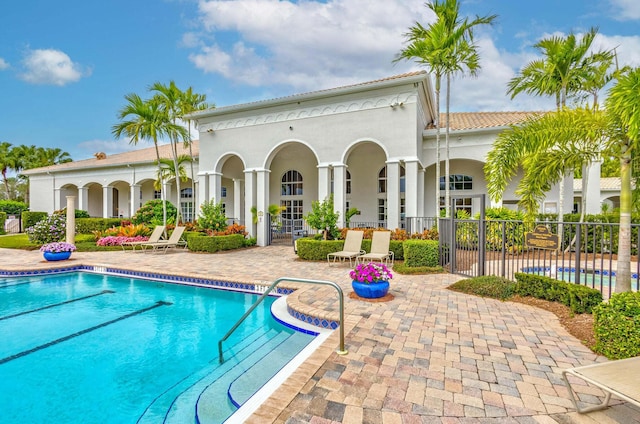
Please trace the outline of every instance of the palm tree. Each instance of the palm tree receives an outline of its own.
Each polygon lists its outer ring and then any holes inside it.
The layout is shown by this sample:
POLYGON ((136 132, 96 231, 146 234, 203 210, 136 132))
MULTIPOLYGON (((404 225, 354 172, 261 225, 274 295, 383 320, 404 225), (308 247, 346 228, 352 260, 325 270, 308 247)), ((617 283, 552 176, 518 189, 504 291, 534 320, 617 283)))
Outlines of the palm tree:
POLYGON ((14 160, 15 156, 11 143, 5 142, 0 142, 0 172, 2 175, 4 186, 5 184, 6 197, 8 200, 12 199, 9 186, 7 174, 8 170, 14 169, 14 160))
MULTIPOLYGON (((459 19, 459 4, 457 0, 435 0, 425 5, 436 14, 436 21, 426 27, 417 22, 405 35, 409 44, 399 54, 394 61, 405 60, 415 60, 419 63, 428 67, 435 79, 436 111, 434 122, 436 130, 436 185, 435 189, 436 205, 440 204, 440 97, 442 76, 447 76, 446 129, 446 161, 445 192, 449 193, 449 149, 448 145, 449 127, 450 78, 453 73, 467 70, 474 76, 479 68, 479 57, 477 53, 477 47, 473 40, 473 28, 478 25, 492 23, 497 16, 477 17, 472 21, 459 19)), ((447 193, 445 200, 445 209, 449 217, 449 202, 447 193)))
POLYGON ((618 139, 612 138, 616 152, 620 160, 621 191, 620 196, 620 216, 619 239, 615 292, 631 291, 630 268, 631 237, 631 217, 632 203, 631 188, 632 158, 640 148, 640 110, 638 106, 640 102, 640 68, 636 68, 618 76, 616 84, 609 91, 606 101, 606 108, 615 124, 615 128, 619 129, 622 133, 618 139))
MULTIPOLYGON (((590 91, 599 84, 598 78, 602 75, 600 67, 607 65, 605 69, 610 66, 613 56, 610 51, 602 51, 594 53, 589 53, 593 42, 598 32, 597 28, 592 28, 578 41, 575 34, 571 33, 567 37, 554 36, 543 39, 533 46, 543 54, 543 59, 535 60, 526 65, 516 77, 512 78, 508 85, 507 93, 511 95, 512 99, 520 93, 525 93, 540 96, 551 96, 555 97, 557 112, 566 107, 567 98, 575 95, 582 90, 590 91)), ((560 180, 558 206, 558 220, 562 222, 564 213, 564 173, 560 180)))
POLYGON ((206 104, 206 95, 202 95, 194 92, 191 86, 186 91, 182 92, 178 107, 178 116, 186 122, 189 134, 188 144, 189 154, 192 159, 190 163, 191 181, 194 205, 198 204, 196 196, 197 195, 195 187, 195 177, 193 163, 192 139, 191 132, 191 120, 187 117, 189 113, 196 111, 215 107, 215 105, 206 104))
POLYGON ((178 156, 178 172, 176 172, 175 163, 173 159, 161 158, 160 161, 160 165, 154 185, 157 189, 161 185, 163 181, 168 181, 173 178, 177 178, 184 182, 189 178, 183 164, 187 162, 191 162, 192 158, 188 155, 183 154, 178 156))
MULTIPOLYGON (((171 146, 172 157, 174 162, 173 169, 179 169, 178 158, 179 156, 177 148, 178 143, 181 139, 186 145, 190 141, 188 130, 176 123, 179 118, 179 108, 183 97, 183 93, 177 86, 174 81, 170 81, 169 86, 156 82, 148 90, 156 93, 153 98, 158 102, 172 124, 180 128, 180 130, 177 128, 169 134, 169 139, 171 146)), ((178 205, 176 215, 176 223, 180 222, 181 209, 180 206, 180 195, 181 191, 180 178, 176 178, 176 188, 178 195, 178 205)))
MULTIPOLYGON (((124 136, 129 137, 129 143, 135 145, 141 140, 149 140, 153 141, 155 149, 158 168, 158 172, 161 173, 160 164, 160 157, 158 145, 158 141, 165 136, 173 137, 176 132, 184 131, 184 128, 171 122, 161 105, 156 99, 152 99, 145 101, 136 94, 127 94, 125 97, 127 104, 118 112, 118 118, 122 121, 112 127, 112 134, 118 139, 124 136)), ((166 225, 166 201, 163 184, 161 190, 163 202, 163 224, 166 225)))

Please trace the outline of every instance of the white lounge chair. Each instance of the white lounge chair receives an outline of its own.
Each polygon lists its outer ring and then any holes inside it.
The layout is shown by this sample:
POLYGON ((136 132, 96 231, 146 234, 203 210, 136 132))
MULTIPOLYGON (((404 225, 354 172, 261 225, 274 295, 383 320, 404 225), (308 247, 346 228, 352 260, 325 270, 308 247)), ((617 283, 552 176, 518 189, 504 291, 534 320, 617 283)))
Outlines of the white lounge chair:
POLYGON ((640 357, 627 358, 629 359, 618 360, 579 367, 572 368, 564 370, 562 374, 577 412, 584 413, 600 410, 607 408, 612 395, 629 402, 640 407, 640 384, 638 384, 638 375, 640 375, 640 357), (569 380, 568 375, 572 375, 581 379, 599 388, 604 391, 606 396, 604 400, 601 404, 593 406, 581 408, 578 403, 578 397, 569 380))
POLYGON ((149 243, 149 242, 141 244, 141 247, 145 250, 148 248, 152 248, 153 250, 164 249, 165 252, 170 248, 176 247, 180 245, 186 246, 184 242, 180 240, 186 227, 176 226, 170 236, 168 240, 161 240, 157 242, 153 243, 149 243))
POLYGON ((361 249, 362 240, 364 235, 363 231, 352 230, 348 230, 345 239, 343 250, 338 252, 329 253, 327 256, 328 263, 331 264, 330 258, 333 258, 333 262, 335 263, 336 259, 340 259, 341 262, 348 258, 351 267, 352 259, 357 259, 358 256, 365 253, 365 251, 361 249))
POLYGON ((374 231, 372 236, 371 249, 370 253, 366 253, 357 257, 356 261, 363 262, 367 261, 371 262, 375 261, 379 262, 383 262, 388 265, 393 265, 394 257, 394 252, 389 250, 391 231, 374 231))
MULTIPOLYGON (((154 229, 148 240, 142 241, 123 242, 121 245, 124 251, 125 249, 126 246, 132 246, 132 250, 136 250, 136 246, 141 246, 144 244, 155 243, 160 241, 165 231, 165 226, 161 225, 157 225, 154 229)), ((142 251, 142 246, 141 249, 142 251)))

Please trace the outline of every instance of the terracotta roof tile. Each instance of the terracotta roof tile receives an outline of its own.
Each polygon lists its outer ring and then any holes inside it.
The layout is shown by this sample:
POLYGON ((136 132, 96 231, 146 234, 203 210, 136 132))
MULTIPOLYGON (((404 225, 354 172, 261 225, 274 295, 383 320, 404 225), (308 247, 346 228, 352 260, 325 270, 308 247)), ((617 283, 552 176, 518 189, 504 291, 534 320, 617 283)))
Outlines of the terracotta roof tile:
MULTIPOLYGON (((521 123, 530 118, 545 113, 538 111, 513 111, 509 112, 454 112, 450 113, 450 129, 455 130, 478 129, 485 128, 504 127, 521 123)), ((440 125, 441 129, 446 128, 446 114, 441 113, 440 118, 440 125)), ((434 124, 429 124, 426 129, 431 129, 435 128, 434 124)))
MULTIPOLYGON (((90 168, 112 167, 127 164, 136 164, 152 162, 156 160, 155 146, 116 154, 108 155, 103 159, 93 158, 76 161, 45 167, 30 169, 22 172, 26 175, 35 174, 53 170, 58 171, 76 170, 90 168)), ((171 158, 170 144, 163 144, 158 146, 159 152, 161 158, 171 158)), ((197 140, 192 141, 192 150, 194 157, 198 158, 199 150, 199 145, 197 140)), ((178 146, 178 154, 189 154, 189 149, 183 147, 182 142, 178 146)))

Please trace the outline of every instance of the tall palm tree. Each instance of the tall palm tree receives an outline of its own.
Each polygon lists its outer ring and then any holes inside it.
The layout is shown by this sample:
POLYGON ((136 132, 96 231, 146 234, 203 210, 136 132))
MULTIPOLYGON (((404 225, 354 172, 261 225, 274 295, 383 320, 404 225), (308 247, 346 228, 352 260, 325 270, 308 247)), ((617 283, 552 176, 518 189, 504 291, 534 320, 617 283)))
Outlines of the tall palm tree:
MULTIPOLYGON (((180 127, 168 134, 171 147, 172 158, 174 163, 173 168, 179 169, 178 159, 179 155, 177 146, 179 141, 183 141, 187 145, 189 141, 189 133, 185 128, 177 124, 179 117, 179 109, 183 93, 177 86, 174 81, 170 81, 168 86, 157 82, 151 85, 149 91, 155 92, 154 98, 158 103, 167 116, 167 119, 175 126, 180 127)), ((181 210, 180 203, 181 189, 180 178, 176 178, 176 187, 178 198, 178 205, 176 215, 176 223, 180 223, 181 210)))
MULTIPOLYGON (((425 27, 417 21, 405 35, 409 44, 400 52, 394 61, 405 60, 413 60, 428 67, 435 79, 436 111, 434 122, 436 130, 436 185, 435 189, 436 205, 440 205, 440 95, 443 76, 447 76, 446 131, 446 161, 445 192, 449 193, 449 149, 448 145, 449 127, 450 79, 452 74, 466 70, 474 76, 479 68, 479 58, 476 45, 473 40, 473 30, 476 25, 491 24, 497 16, 477 17, 470 22, 466 17, 463 21, 459 16, 459 4, 457 0, 435 0, 425 5, 436 15, 436 21, 425 27)), ((448 193, 445 197, 445 209, 449 217, 449 206, 448 193)))
POLYGON ((168 181, 173 178, 177 178, 184 182, 189 178, 183 164, 192 161, 191 156, 182 154, 178 158, 178 170, 176 173, 175 163, 173 159, 163 158, 160 159, 160 167, 157 174, 157 178, 154 184, 157 189, 161 185, 163 181, 168 181))
MULTIPOLYGON (((591 47, 598 32, 597 28, 592 28, 578 40, 575 34, 571 33, 565 37, 553 36, 543 39, 533 46, 542 54, 543 58, 532 61, 523 68, 518 75, 510 80, 507 92, 513 100, 518 94, 525 93, 540 96, 551 96, 555 97, 557 112, 566 107, 567 98, 574 96, 582 90, 590 90, 593 86, 588 84, 595 82, 597 76, 601 76, 597 69, 604 64, 611 65, 612 54, 609 50, 591 53, 591 47)), ((558 220, 563 222, 564 208, 564 175, 560 180, 558 206, 558 220)))
POLYGON ((6 198, 10 200, 12 197, 10 191, 7 173, 10 170, 14 168, 14 159, 15 155, 11 143, 5 142, 0 142, 0 172, 2 175, 3 182, 5 186, 6 198))
POLYGON ((640 68, 636 68, 618 76, 616 84, 610 88, 606 102, 606 109, 615 123, 615 127, 623 132, 618 139, 612 138, 617 155, 620 159, 620 175, 621 179, 620 210, 619 245, 618 250, 616 282, 615 292, 631 291, 630 268, 631 236, 631 215, 632 205, 631 188, 632 158, 640 148, 640 102, 640 68))
POLYGON ((190 87, 182 93, 178 107, 178 113, 181 119, 186 122, 189 134, 188 146, 189 150, 189 154, 191 157, 190 168, 191 174, 191 181, 194 205, 198 204, 195 186, 195 177, 193 163, 192 139, 191 132, 191 120, 187 117, 189 113, 200 110, 203 110, 215 107, 215 105, 206 103, 206 95, 194 93, 192 87, 190 87))
MULTIPOLYGON (((183 128, 171 122, 161 105, 156 99, 144 100, 136 94, 128 94, 124 97, 127 103, 118 113, 118 118, 122 121, 112 127, 112 134, 118 139, 124 136, 129 137, 129 143, 135 145, 142 140, 151 140, 154 144, 156 155, 158 170, 160 173, 160 155, 158 145, 158 141, 165 136, 173 137, 176 132, 180 132, 183 128)), ((161 190, 163 202, 163 224, 166 225, 166 197, 164 193, 164 185, 162 185, 161 190)))

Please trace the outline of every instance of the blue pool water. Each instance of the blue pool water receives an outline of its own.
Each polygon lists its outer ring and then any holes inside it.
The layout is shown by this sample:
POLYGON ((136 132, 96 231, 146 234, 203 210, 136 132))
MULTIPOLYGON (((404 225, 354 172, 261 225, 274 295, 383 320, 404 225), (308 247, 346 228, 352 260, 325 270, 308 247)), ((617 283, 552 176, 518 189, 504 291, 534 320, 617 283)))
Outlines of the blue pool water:
POLYGON ((269 297, 224 344, 226 363, 219 365, 217 342, 237 320, 257 299, 256 295, 87 273, 64 274, 0 279, 0 420, 4 423, 189 423, 223 422, 285 364, 312 340, 313 336, 294 331, 276 322, 271 315, 270 306, 275 299, 269 297))
MULTIPOLYGON (((581 284, 594 288, 604 287, 613 289, 615 287, 616 275, 615 271, 599 270, 591 270, 579 269, 578 272, 581 284)), ((522 272, 550 276, 553 278, 564 281, 575 282, 577 277, 576 268, 572 267, 559 267, 555 268, 549 267, 528 267, 520 269, 522 272)), ((638 273, 631 273, 631 284, 633 289, 638 288, 638 273)))

